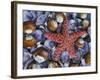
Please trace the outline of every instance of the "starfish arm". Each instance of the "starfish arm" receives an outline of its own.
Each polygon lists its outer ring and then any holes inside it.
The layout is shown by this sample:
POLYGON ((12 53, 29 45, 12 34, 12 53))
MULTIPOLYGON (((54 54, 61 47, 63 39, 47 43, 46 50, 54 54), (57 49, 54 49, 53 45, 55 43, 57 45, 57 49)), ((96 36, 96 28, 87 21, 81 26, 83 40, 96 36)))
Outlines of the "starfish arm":
POLYGON ((58 61, 60 59, 60 55, 61 55, 63 50, 63 46, 61 47, 62 46, 58 46, 55 51, 53 56, 53 60, 56 61, 58 61))
POLYGON ((67 47, 68 54, 69 54, 71 58, 75 58, 76 56, 74 47, 73 46, 68 48, 67 47))
POLYGON ((63 23, 62 34, 64 35, 68 35, 68 20, 69 19, 65 18, 63 23))
POLYGON ((79 32, 75 32, 71 34, 69 40, 70 38, 69 42, 70 41, 73 43, 75 41, 81 36, 87 33, 85 32, 87 31, 81 31, 79 32))
POLYGON ((45 33, 44 36, 48 39, 58 43, 62 43, 62 42, 63 38, 62 40, 63 36, 60 34, 49 33, 45 33))

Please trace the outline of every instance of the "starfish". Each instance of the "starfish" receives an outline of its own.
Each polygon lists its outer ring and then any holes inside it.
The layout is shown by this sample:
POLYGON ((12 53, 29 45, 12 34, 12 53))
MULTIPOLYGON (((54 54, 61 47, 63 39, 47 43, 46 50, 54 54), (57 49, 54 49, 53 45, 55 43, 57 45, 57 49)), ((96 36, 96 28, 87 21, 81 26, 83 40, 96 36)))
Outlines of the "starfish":
POLYGON ((63 51, 67 51, 71 58, 75 58, 76 56, 74 47, 74 43, 78 38, 86 33, 86 31, 82 31, 74 32, 69 34, 68 31, 68 21, 67 16, 64 20, 61 33, 56 33, 46 32, 44 35, 46 38, 55 42, 58 43, 58 44, 54 52, 53 56, 53 60, 57 61, 58 60, 60 59, 60 55, 61 55, 63 51))

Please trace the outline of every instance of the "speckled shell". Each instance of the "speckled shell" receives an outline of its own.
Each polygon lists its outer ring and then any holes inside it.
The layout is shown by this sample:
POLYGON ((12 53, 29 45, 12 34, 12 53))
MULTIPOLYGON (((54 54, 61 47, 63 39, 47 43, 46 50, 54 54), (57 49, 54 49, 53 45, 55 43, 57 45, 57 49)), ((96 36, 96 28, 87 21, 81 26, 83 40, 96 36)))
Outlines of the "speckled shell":
POLYGON ((32 30, 33 33, 36 29, 35 23, 34 25, 32 21, 27 21, 23 23, 23 32, 26 33, 25 31, 28 30, 32 30))

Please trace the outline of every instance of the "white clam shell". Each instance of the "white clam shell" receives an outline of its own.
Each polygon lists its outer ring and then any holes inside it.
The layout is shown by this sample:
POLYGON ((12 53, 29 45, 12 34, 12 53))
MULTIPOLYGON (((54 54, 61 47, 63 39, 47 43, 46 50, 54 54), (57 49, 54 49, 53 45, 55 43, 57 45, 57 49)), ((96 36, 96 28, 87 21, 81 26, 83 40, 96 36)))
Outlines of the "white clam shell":
POLYGON ((84 40, 82 39, 80 39, 79 42, 80 44, 84 44, 84 40))
POLYGON ((32 30, 30 29, 26 29, 24 32, 28 34, 32 33, 32 30))
POLYGON ((37 55, 38 56, 34 56, 34 60, 39 63, 41 63, 45 61, 44 57, 37 55))
POLYGON ((88 27, 89 25, 89 21, 87 20, 83 20, 83 23, 82 23, 84 27, 88 27))
POLYGON ((25 39, 28 40, 32 40, 34 38, 31 36, 26 36, 25 39))
POLYGON ((80 17, 83 19, 87 18, 87 14, 86 13, 82 13, 80 17))
POLYGON ((56 20, 58 23, 62 23, 63 21, 63 16, 59 15, 56 16, 56 20))

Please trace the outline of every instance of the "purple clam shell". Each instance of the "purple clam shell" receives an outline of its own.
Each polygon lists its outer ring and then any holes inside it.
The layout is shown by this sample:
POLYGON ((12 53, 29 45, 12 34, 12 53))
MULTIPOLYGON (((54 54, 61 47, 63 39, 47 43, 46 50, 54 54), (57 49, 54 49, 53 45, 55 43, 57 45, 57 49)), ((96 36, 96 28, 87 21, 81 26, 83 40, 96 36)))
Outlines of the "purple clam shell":
POLYGON ((69 55, 67 51, 63 51, 60 58, 61 58, 62 63, 67 63, 69 60, 69 55))
POLYGON ((50 49, 54 47, 55 46, 54 42, 50 41, 51 40, 47 40, 44 42, 44 46, 50 49))
POLYGON ((86 41, 83 48, 78 48, 78 52, 82 55, 80 56, 84 56, 86 54, 88 54, 86 53, 90 51, 89 45, 86 41))
POLYGON ((31 58, 24 64, 23 69, 27 69, 29 65, 33 62, 33 59, 31 58))
POLYGON ((43 25, 45 22, 49 12, 44 13, 46 14, 39 15, 36 21, 36 25, 43 25))
POLYGON ((23 13, 23 20, 26 21, 34 21, 36 17, 36 15, 34 11, 24 10, 23 13))
POLYGON ((25 64, 30 58, 31 60, 32 55, 31 54, 27 49, 23 49, 23 64, 25 64))
POLYGON ((35 37, 34 38, 39 42, 40 41, 42 41, 43 37, 43 32, 40 30, 37 30, 31 34, 35 37))

